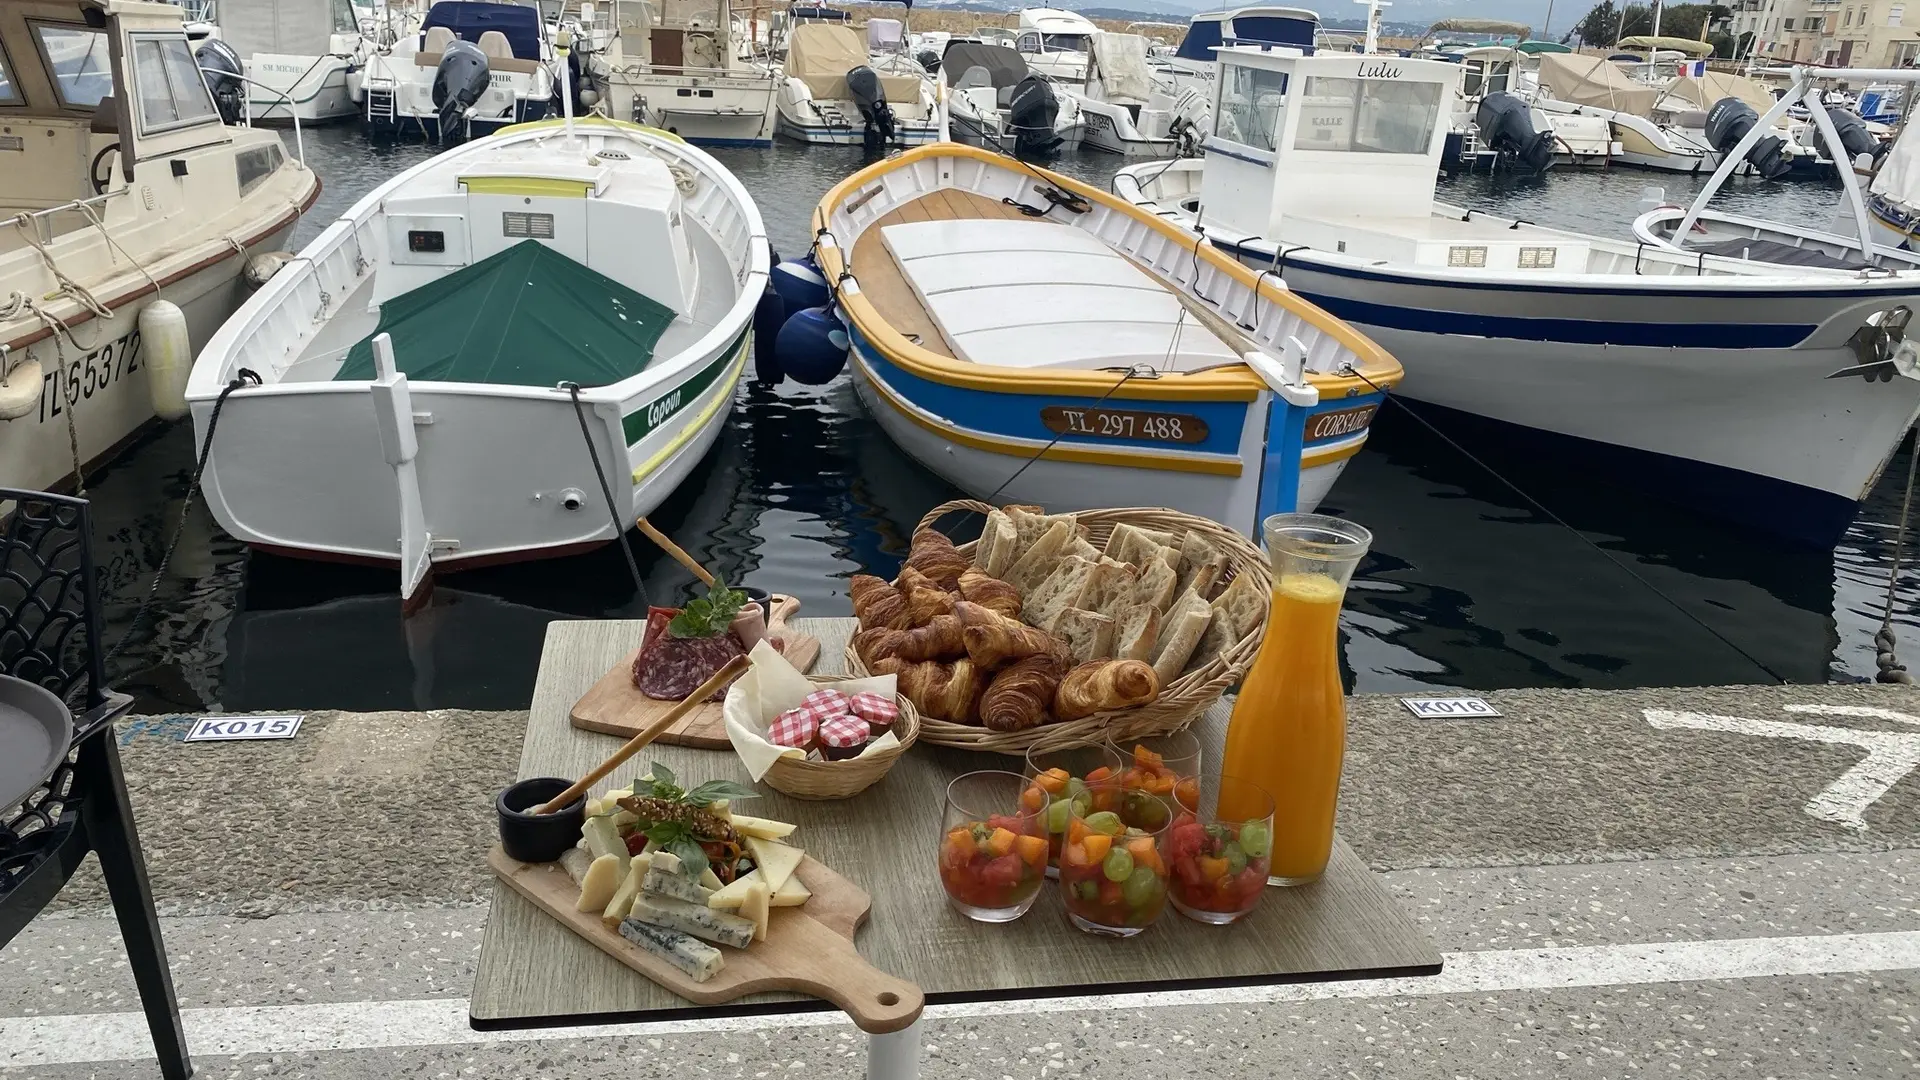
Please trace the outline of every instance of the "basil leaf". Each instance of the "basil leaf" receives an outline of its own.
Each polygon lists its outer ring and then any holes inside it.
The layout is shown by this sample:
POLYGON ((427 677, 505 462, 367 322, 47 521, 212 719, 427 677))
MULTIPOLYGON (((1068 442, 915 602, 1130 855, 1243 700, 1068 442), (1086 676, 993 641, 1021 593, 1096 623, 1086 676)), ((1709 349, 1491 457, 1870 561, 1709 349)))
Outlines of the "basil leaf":
POLYGON ((701 844, 683 829, 678 837, 669 842, 668 849, 681 859, 683 873, 686 877, 697 880, 710 864, 707 854, 701 844))
POLYGON ((761 793, 750 787, 730 780, 711 780, 697 786, 686 794, 683 801, 703 807, 721 799, 733 800, 759 798, 761 793))

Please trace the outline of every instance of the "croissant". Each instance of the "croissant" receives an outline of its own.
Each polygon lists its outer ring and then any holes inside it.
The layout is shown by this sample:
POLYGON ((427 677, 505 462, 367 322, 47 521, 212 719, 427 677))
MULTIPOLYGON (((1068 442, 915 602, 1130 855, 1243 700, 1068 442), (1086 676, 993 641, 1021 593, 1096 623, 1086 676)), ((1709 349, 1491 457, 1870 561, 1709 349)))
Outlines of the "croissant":
POLYGON ((1054 654, 1041 654, 1019 660, 994 675, 983 694, 980 704, 980 715, 985 726, 996 731, 1021 731, 1049 722, 1051 718, 1049 710, 1068 664, 1054 654))
POLYGON ((982 670, 993 670, 1012 662, 1032 656, 1064 653, 1061 643, 1052 635, 999 614, 981 605, 963 601, 954 604, 954 612, 964 626, 963 640, 967 656, 982 670))
POLYGON ((1100 711, 1133 707, 1153 701, 1159 694, 1159 682, 1151 665, 1135 660, 1106 660, 1082 664, 1069 671, 1059 684, 1053 699, 1053 713, 1061 721, 1076 720, 1100 711))
POLYGON ((905 595, 883 580, 870 575, 854 575, 850 580, 850 593, 856 617, 863 628, 887 627, 904 630, 912 626, 905 595))
POLYGON ((869 669, 873 670, 879 661, 896 656, 900 645, 908 632, 888 627, 872 627, 856 632, 851 641, 856 654, 869 669))
POLYGON ((916 662, 932 660, 955 660, 966 656, 961 619, 952 613, 935 616, 927 625, 900 633, 902 638, 892 648, 894 655, 907 662, 916 662))
POLYGON ((1021 610, 1021 595, 1011 584, 993 577, 978 569, 969 568, 958 578, 958 591, 965 600, 988 608, 1010 618, 1018 618, 1021 610))
POLYGON ((957 589, 960 576, 971 567, 971 560, 960 552, 946 535, 934 529, 920 529, 913 535, 907 565, 926 575, 941 588, 950 591, 957 589))
POLYGON ((983 687, 977 670, 970 661, 963 659, 948 663, 934 661, 913 663, 893 657, 879 661, 874 669, 877 674, 896 674, 898 692, 908 698, 922 714, 928 717, 963 724, 978 724, 978 706, 983 687))

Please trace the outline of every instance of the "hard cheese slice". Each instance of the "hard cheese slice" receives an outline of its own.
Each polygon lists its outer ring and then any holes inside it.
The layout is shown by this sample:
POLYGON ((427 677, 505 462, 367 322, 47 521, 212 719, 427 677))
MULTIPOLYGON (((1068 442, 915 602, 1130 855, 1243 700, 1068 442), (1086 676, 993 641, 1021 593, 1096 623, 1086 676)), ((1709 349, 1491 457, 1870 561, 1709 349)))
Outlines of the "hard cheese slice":
POLYGON ((766 940, 770 913, 770 904, 771 892, 763 881, 755 881, 750 884, 740 909, 741 917, 751 921, 753 925, 753 939, 759 941, 766 940))
POLYGON ((761 838, 748 836, 745 841, 748 850, 753 856, 762 878, 774 892, 778 892, 788 881, 804 857, 804 852, 800 849, 761 838))
POLYGON ((581 896, 577 904, 577 911, 604 911, 622 882, 623 867, 619 865, 621 860, 612 855, 603 855, 592 862, 581 882, 581 896))
POLYGON ((724 886, 708 898, 707 904, 710 908, 729 910, 741 907, 748 889, 753 883, 761 881, 758 870, 754 870, 724 886))
POLYGON ((733 814, 730 820, 734 829, 743 836, 772 840, 782 839, 792 834, 796 827, 790 823, 738 814, 733 814))
POLYGON ((771 907, 796 907, 805 904, 811 897, 811 892, 797 876, 788 878, 786 883, 773 893, 770 899, 771 907))

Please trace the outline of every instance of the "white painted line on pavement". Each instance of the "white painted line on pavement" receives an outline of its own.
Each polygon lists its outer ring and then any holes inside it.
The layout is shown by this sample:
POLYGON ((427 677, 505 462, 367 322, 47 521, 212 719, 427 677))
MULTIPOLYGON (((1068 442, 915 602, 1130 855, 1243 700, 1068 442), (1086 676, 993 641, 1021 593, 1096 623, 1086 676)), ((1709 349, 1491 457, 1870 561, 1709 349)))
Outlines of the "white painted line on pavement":
MULTIPOLYGON (((1122 1008, 1229 1005, 1660 984, 1677 982, 1920 969, 1920 931, 1447 953, 1443 974, 1430 977, 930 1006, 924 1015, 930 1020, 991 1015, 1073 1012, 1122 1008)), ((501 1032, 477 1032, 470 1029, 465 999, 436 999, 259 1007, 200 1008, 184 1010, 189 1044, 195 1056, 313 1053, 376 1049, 835 1026, 848 1022, 837 1012, 501 1032)), ((151 1041, 141 1013, 0 1018, 0 1069, 152 1059, 151 1041)))

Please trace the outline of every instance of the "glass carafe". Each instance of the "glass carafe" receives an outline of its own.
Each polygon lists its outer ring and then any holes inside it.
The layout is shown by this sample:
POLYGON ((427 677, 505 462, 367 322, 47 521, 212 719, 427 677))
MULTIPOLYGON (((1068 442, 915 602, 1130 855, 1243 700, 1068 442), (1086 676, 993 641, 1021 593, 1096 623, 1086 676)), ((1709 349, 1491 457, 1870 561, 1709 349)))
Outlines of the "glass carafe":
MULTIPOLYGON (((1275 579, 1263 644, 1242 684, 1229 724, 1221 770, 1251 781, 1271 795, 1275 804, 1269 884, 1294 885, 1315 881, 1324 873, 1332 847, 1335 812, 1345 744, 1345 703, 1338 658, 1338 619, 1345 591, 1357 562, 1370 546, 1371 532, 1351 522, 1324 515, 1283 514, 1266 517, 1262 528, 1275 579)), ((1223 804, 1219 813, 1231 819, 1238 810, 1223 804)))

